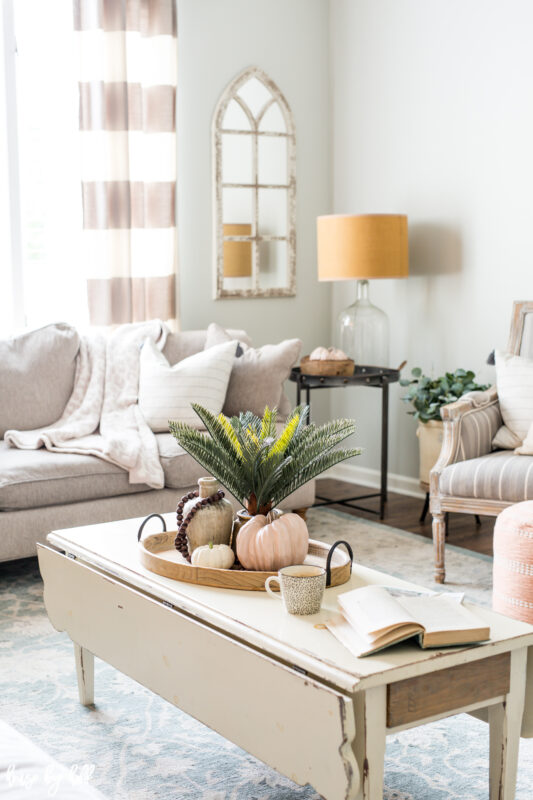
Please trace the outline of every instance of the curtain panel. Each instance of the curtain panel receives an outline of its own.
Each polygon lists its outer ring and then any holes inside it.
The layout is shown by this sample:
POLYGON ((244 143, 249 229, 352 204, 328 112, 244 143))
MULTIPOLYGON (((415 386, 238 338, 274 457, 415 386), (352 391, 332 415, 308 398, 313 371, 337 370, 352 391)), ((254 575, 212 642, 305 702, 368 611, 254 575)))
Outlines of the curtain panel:
POLYGON ((176 0, 74 0, 74 25, 79 55, 79 121, 81 148, 84 259, 86 268, 90 322, 94 325, 110 325, 156 318, 171 320, 176 318, 175 286, 177 262, 175 211, 176 193, 176 117, 177 39, 176 0))

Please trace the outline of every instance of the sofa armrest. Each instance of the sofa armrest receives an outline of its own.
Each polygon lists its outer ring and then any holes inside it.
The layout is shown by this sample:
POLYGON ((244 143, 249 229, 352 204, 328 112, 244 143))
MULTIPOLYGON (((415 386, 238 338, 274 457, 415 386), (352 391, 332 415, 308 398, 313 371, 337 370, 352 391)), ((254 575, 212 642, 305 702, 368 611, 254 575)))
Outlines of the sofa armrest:
POLYGON ((431 495, 437 493, 439 477, 443 469, 451 464, 485 455, 491 452, 493 438, 498 430, 503 425, 496 387, 492 387, 483 392, 476 391, 466 394, 457 401, 441 408, 441 415, 444 425, 443 443, 439 457, 430 474, 431 495))

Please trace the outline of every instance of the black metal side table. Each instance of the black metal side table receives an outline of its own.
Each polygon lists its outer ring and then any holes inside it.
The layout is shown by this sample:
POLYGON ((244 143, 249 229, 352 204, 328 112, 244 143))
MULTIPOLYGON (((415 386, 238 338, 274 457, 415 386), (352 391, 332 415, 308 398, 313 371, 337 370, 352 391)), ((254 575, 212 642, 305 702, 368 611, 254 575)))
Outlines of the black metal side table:
POLYGON ((293 367, 289 379, 296 383, 297 393, 297 405, 301 403, 302 390, 306 391, 306 404, 311 408, 311 390, 353 386, 366 386, 380 388, 382 392, 381 415, 381 472, 380 491, 339 500, 327 500, 317 495, 319 502, 313 506, 342 505, 376 514, 383 520, 387 493, 388 441, 388 424, 389 384, 399 381, 400 371, 396 369, 367 366, 356 366, 353 375, 349 377, 337 376, 318 376, 302 374, 299 367, 293 367), (354 502, 375 497, 380 497, 379 511, 363 507, 354 502))

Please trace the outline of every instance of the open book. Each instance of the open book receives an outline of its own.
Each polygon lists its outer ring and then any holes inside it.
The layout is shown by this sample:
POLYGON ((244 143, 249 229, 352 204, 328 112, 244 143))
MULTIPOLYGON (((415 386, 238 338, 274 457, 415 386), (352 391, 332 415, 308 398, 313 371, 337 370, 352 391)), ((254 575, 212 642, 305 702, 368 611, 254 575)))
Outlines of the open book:
POLYGON ((490 629, 484 622, 459 602, 456 597, 449 597, 444 594, 414 595, 410 593, 394 596, 383 586, 367 586, 338 595, 338 602, 341 612, 326 622, 328 629, 356 656, 365 656, 402 641, 416 636, 422 648, 460 645, 484 641, 490 638, 490 629))

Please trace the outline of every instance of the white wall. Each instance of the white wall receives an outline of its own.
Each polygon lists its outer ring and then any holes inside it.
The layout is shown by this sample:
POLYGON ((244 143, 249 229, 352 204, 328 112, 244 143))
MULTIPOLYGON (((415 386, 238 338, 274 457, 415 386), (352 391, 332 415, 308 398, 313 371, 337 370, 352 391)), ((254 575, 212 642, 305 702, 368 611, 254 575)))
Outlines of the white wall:
MULTIPOLYGON (((178 225, 181 296, 181 327, 185 329, 205 327, 213 319, 223 325, 246 328, 257 345, 298 336, 303 340, 305 354, 314 346, 328 342, 331 324, 331 286, 317 284, 315 216, 330 209, 328 11, 326 0, 178 0, 179 51, 178 74, 178 225), (211 122, 216 103, 228 82, 249 65, 258 65, 277 83, 292 108, 296 129, 297 173, 297 295, 293 298, 267 299, 213 299, 211 122)), ((328 406, 326 397, 316 408, 328 406)))
MULTIPOLYGON (((404 359, 436 374, 459 367, 471 368, 490 381, 494 372, 483 363, 494 346, 505 347, 513 300, 533 298, 533 4, 528 0, 344 0, 330 0, 330 36, 333 104, 333 210, 340 213, 401 212, 409 214, 411 276, 405 281, 375 282, 371 289, 374 302, 389 313, 391 324, 391 364, 397 366, 404 359)), ((359 441, 368 451, 355 462, 358 466, 379 467, 379 438, 377 396, 370 390, 336 393, 331 413, 354 416, 360 423, 359 441)), ((390 471, 404 475, 417 476, 417 448, 414 422, 399 399, 401 391, 397 385, 391 393, 390 471)), ((346 286, 335 287, 333 299, 334 315, 346 304, 346 286)))

